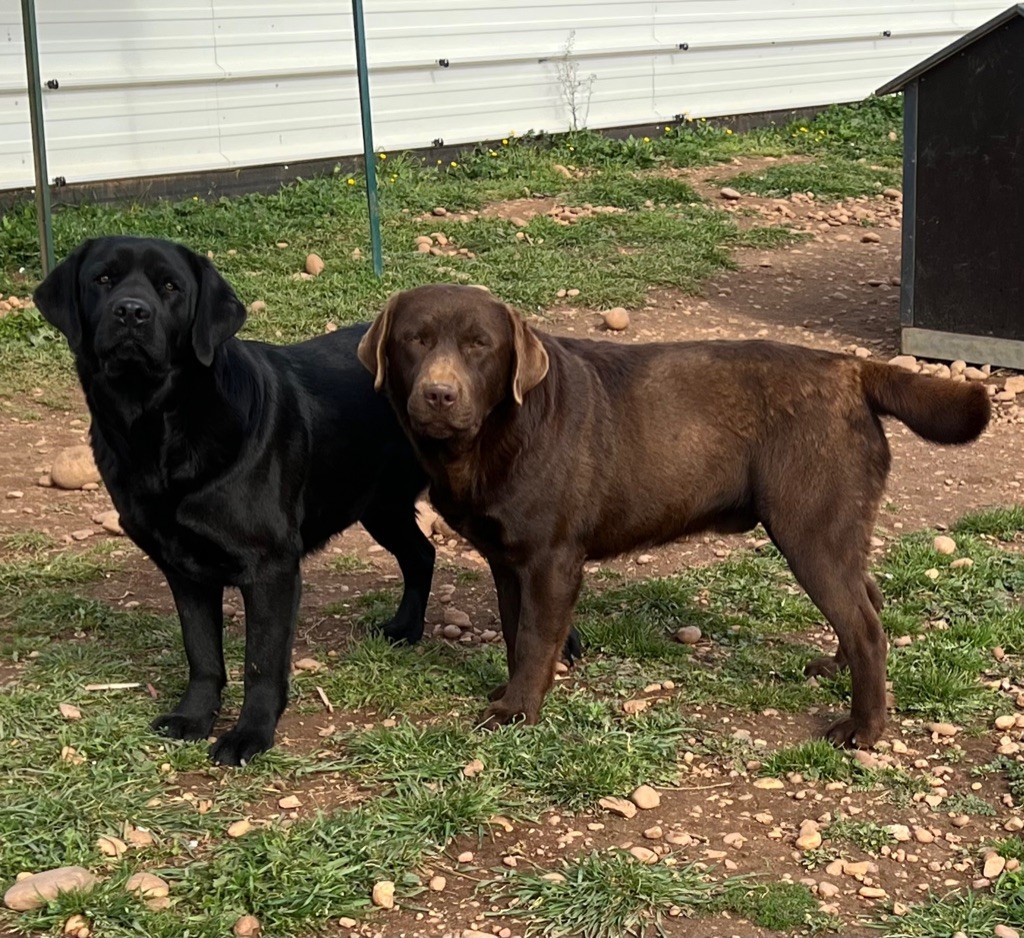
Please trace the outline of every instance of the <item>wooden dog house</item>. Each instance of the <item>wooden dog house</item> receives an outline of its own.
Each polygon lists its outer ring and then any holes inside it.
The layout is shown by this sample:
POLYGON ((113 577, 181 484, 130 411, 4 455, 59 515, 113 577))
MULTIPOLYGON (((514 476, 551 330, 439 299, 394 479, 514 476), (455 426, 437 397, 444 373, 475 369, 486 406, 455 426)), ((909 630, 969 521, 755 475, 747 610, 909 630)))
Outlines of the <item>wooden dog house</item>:
POLYGON ((928 358, 968 361, 1024 369, 1024 5, 1018 3, 877 90, 878 95, 904 91, 904 198, 901 315, 903 352, 928 358))

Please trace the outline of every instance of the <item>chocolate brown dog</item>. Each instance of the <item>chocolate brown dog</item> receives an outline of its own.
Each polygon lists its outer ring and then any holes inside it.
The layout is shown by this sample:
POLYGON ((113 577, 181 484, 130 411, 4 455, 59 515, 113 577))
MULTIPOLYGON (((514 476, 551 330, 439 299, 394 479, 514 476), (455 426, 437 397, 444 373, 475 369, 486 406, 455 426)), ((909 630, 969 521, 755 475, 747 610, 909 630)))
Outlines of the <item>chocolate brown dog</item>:
POLYGON ((484 289, 458 286, 426 286, 395 295, 359 344, 358 357, 385 389, 430 478, 432 504, 488 559, 496 586, 511 679, 495 690, 482 720, 494 726, 520 717, 536 722, 577 599, 584 562, 706 530, 740 533, 762 523, 804 589, 836 630, 840 651, 808 666, 811 673, 831 672, 848 664, 852 673, 852 713, 826 730, 827 738, 839 745, 870 746, 878 740, 886 722, 885 683, 887 646, 879 618, 882 595, 866 570, 869 539, 891 462, 880 416, 894 415, 926 440, 953 445, 975 439, 986 427, 991 409, 984 388, 920 375, 851 357, 764 341, 685 342, 624 347, 606 342, 556 338, 536 332, 484 289))

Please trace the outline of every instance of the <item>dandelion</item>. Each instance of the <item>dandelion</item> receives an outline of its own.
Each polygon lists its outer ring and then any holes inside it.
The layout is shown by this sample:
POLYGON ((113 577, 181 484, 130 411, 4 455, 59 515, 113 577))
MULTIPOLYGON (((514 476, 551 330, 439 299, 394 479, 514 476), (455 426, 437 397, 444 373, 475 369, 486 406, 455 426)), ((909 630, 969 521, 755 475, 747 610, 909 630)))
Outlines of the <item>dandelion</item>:
POLYGON ((503 138, 501 142, 502 146, 508 146, 509 142, 508 138, 503 138))
POLYGON ((387 154, 383 152, 379 154, 379 159, 382 160, 386 160, 387 158, 387 154))
POLYGON ((455 168, 457 168, 459 164, 455 161, 451 161, 450 163, 450 167, 455 168))
POLYGON ((808 132, 808 128, 806 127, 801 126, 798 130, 802 133, 806 133, 808 132))
POLYGON ((488 150, 489 154, 491 157, 495 157, 499 154, 494 150, 488 150))
POLYGON ((651 141, 652 140, 648 137, 647 136, 643 137, 643 142, 646 143, 650 143, 651 141))
POLYGON ((348 186, 354 186, 355 182, 354 178, 349 177, 346 181, 348 186))
POLYGON ((724 131, 726 135, 733 135, 733 130, 726 127, 725 131, 724 131))

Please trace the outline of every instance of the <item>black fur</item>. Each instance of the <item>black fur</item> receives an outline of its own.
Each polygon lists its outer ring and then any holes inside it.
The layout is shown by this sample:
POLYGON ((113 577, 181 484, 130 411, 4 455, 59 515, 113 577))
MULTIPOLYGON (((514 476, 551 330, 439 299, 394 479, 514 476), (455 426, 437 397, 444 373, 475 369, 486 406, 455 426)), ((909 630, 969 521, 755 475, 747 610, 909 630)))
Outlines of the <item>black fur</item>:
POLYGON ((126 532, 154 561, 167 578, 178 610, 189 664, 188 688, 175 708, 154 721, 154 728, 174 738, 203 739, 212 732, 226 678, 222 652, 222 595, 226 584, 240 587, 246 608, 245 696, 239 719, 210 749, 214 761, 235 766, 272 746, 276 724, 286 705, 292 644, 301 587, 300 558, 357 520, 398 559, 406 585, 398 611, 384 631, 393 640, 419 640, 435 562, 433 547, 416 525, 414 503, 427 482, 387 404, 355 356, 366 325, 354 326, 289 347, 233 338, 245 319, 245 308, 208 260, 175 243, 115 236, 85 242, 47 277, 34 294, 38 309, 67 337, 92 417, 91 438, 96 460, 126 532))

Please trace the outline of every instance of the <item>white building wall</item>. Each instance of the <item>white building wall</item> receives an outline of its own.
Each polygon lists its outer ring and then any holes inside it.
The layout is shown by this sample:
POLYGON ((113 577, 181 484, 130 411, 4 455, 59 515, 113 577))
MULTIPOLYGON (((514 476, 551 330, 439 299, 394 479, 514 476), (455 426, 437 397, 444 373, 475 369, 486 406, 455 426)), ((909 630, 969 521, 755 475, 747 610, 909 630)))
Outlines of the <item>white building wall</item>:
MULTIPOLYGON (((593 77, 586 126, 600 128, 671 120, 676 115, 713 116, 859 100, 886 81, 1004 9, 1008 0, 499 0, 365 0, 375 144, 389 150, 427 146, 438 137, 453 145, 504 136, 511 130, 567 130, 571 121, 556 70, 570 42, 580 78, 593 77)), ((36 0, 42 80, 57 79, 60 88, 44 91, 49 170, 70 183, 337 157, 362 151, 350 1, 339 0, 36 0)), ((34 180, 19 0, 0 0, 0 190, 32 184, 34 180)))

